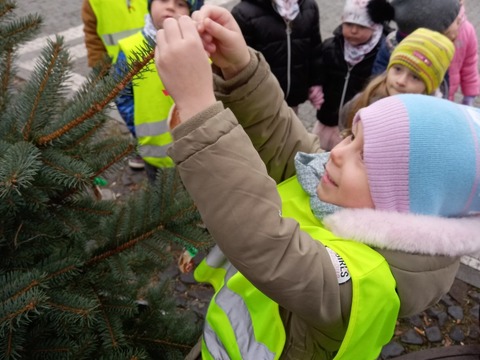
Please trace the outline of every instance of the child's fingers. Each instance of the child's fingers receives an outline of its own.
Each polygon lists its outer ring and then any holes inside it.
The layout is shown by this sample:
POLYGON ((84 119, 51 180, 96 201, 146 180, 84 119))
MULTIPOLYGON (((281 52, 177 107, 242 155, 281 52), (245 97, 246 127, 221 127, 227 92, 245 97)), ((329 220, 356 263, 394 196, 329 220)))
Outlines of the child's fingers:
POLYGON ((164 42, 164 44, 176 43, 182 39, 182 32, 179 26, 179 24, 177 20, 173 18, 166 18, 163 24, 164 42))
POLYGON ((231 31, 214 21, 208 18, 206 18, 203 23, 204 25, 205 31, 207 31, 212 37, 213 38, 221 42, 224 42, 229 40, 231 35, 231 31))
POLYGON ((200 40, 200 36, 197 27, 196 23, 193 19, 188 16, 181 16, 178 20, 178 25, 184 39, 190 39, 196 41, 200 40))

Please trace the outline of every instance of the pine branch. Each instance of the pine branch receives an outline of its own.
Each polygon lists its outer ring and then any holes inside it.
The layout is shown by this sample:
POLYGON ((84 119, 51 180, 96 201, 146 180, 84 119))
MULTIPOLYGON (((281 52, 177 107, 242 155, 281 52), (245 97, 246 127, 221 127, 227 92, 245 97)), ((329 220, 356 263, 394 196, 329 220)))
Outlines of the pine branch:
POLYGON ((38 145, 42 146, 62 136, 78 125, 81 124, 104 109, 119 95, 120 91, 124 89, 126 85, 132 81, 133 77, 139 73, 154 57, 154 51, 152 50, 143 60, 134 62, 130 70, 123 78, 107 95, 104 99, 91 105, 91 106, 85 113, 69 122, 69 123, 47 135, 40 137, 37 141, 38 145))

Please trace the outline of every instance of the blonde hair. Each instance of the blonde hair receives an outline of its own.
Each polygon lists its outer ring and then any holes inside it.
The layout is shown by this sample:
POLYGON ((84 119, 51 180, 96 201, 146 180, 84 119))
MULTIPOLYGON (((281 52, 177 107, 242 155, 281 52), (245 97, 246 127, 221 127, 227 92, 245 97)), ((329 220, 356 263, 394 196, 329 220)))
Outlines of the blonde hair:
POLYGON ((378 75, 370 80, 362 92, 352 100, 352 105, 349 110, 346 116, 346 129, 351 129, 353 121, 354 116, 360 109, 369 105, 379 99, 389 96, 387 91, 386 84, 387 76, 388 72, 384 71, 383 73, 378 75))

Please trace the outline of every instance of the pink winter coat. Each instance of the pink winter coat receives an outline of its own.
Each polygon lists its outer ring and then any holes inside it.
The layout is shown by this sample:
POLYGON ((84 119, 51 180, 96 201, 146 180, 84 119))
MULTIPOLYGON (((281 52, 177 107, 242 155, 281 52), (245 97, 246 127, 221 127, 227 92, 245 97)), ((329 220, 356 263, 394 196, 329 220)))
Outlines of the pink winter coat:
MULTIPOLYGON (((478 46, 476 32, 473 26, 464 15, 459 30, 458 35, 455 41, 455 54, 453 59, 449 68, 449 81, 450 85, 449 92, 449 99, 454 101, 454 96, 460 86, 463 96, 477 96, 480 92, 480 85, 478 69, 478 55, 477 50, 478 46)), ((461 11, 464 11, 463 6, 461 11)))

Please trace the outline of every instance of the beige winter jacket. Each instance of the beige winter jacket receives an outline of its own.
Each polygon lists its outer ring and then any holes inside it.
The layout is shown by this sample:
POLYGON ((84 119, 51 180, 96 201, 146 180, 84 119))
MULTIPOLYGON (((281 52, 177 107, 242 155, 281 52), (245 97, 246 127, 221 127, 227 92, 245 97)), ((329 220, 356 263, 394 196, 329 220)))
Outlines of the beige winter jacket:
MULTIPOLYGON (((299 224, 292 219, 280 218, 281 202, 275 186, 295 173, 293 158, 298 151, 321 152, 317 137, 309 133, 291 109, 286 106, 278 84, 261 55, 251 50, 251 63, 236 78, 226 81, 215 75, 216 96, 219 102, 173 129, 174 143, 169 153, 176 163, 186 187, 196 203, 205 223, 218 245, 234 266, 259 289, 279 304, 288 339, 281 359, 331 359, 340 345, 347 326, 351 301, 351 282, 339 285, 329 256, 324 246, 299 229, 299 224)), ((415 255, 394 250, 381 250, 381 254, 387 258, 397 283, 401 304, 400 316, 416 314, 430 306, 449 290, 459 265, 458 257, 415 255)), ((417 238, 416 243, 435 241, 431 239, 417 238)))

